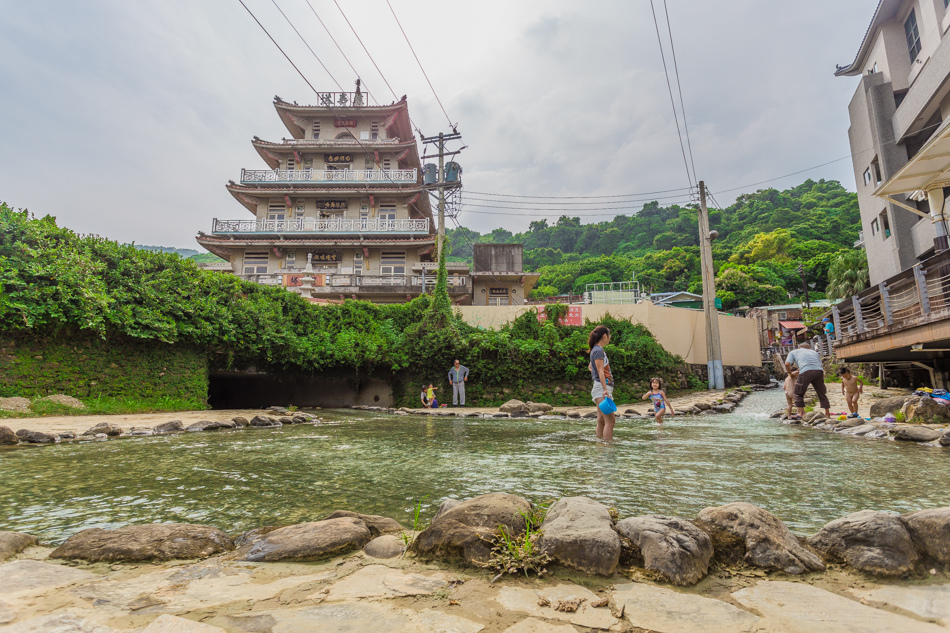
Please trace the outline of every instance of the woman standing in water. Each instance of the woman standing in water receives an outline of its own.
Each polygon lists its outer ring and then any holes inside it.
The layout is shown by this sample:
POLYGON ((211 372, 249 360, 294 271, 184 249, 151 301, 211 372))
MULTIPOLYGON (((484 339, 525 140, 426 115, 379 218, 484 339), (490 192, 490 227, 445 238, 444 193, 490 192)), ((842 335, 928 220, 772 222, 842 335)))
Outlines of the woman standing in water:
POLYGON ((599 405, 606 397, 611 397, 614 389, 614 383, 607 356, 603 347, 610 343, 610 331, 605 325, 599 325, 589 334, 590 366, 593 383, 591 394, 594 403, 598 405, 597 416, 596 437, 608 441, 612 440, 615 421, 615 413, 605 414, 600 410, 599 405))

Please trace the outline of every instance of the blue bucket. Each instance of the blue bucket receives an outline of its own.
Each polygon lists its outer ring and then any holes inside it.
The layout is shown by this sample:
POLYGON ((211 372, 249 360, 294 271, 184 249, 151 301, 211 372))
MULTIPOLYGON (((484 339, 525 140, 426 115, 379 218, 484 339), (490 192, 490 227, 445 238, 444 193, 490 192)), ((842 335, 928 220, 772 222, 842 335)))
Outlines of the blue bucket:
POLYGON ((599 405, 599 408, 603 414, 608 415, 614 413, 618 410, 616 405, 612 399, 608 396, 603 399, 599 405))

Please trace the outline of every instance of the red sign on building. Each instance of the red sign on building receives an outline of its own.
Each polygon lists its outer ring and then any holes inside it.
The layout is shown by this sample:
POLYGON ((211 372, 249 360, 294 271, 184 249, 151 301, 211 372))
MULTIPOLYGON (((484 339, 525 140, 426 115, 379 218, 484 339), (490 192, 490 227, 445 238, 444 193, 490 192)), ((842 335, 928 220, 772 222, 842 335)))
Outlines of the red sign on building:
POLYGON ((352 128, 356 127, 358 121, 354 118, 348 118, 344 119, 334 119, 334 127, 338 128, 342 127, 347 128, 352 128))
MULTIPOLYGON (((583 326, 582 310, 582 306, 568 306, 568 310, 566 314, 558 320, 558 324, 564 326, 583 326)), ((547 315, 545 311, 545 306, 536 306, 538 314, 538 320, 543 323, 547 321, 547 315)))

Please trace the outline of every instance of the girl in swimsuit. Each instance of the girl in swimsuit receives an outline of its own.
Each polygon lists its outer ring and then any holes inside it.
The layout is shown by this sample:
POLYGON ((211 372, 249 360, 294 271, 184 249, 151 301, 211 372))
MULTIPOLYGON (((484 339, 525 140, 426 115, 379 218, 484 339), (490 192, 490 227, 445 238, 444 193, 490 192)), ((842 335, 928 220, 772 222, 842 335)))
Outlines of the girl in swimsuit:
POLYGON ((675 415, 672 406, 667 399, 665 392, 662 389, 662 380, 657 377, 651 378, 651 390, 642 396, 643 401, 649 399, 653 402, 655 421, 658 424, 662 424, 664 415, 668 409, 670 416, 675 415))

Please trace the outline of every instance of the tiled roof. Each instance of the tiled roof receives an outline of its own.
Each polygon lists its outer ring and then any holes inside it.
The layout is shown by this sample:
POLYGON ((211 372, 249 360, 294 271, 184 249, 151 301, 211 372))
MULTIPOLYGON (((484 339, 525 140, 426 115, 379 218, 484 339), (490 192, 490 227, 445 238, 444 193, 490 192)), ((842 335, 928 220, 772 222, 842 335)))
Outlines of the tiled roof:
POLYGON ((339 238, 335 239, 319 238, 280 238, 246 237, 220 237, 201 234, 196 238, 199 243, 230 245, 259 244, 280 244, 291 243, 352 245, 357 246, 369 244, 385 244, 396 243, 421 246, 435 243, 436 236, 421 238, 399 238, 395 237, 387 238, 339 238))
POLYGON ((365 195, 372 194, 377 190, 384 193, 414 193, 423 190, 417 183, 412 183, 406 186, 398 184, 394 186, 383 183, 371 183, 356 187, 334 186, 325 187, 315 186, 299 186, 276 184, 272 187, 265 187, 258 185, 242 185, 231 182, 226 185, 229 191, 245 193, 252 195, 271 195, 280 194, 295 195, 321 193, 333 194, 352 193, 365 195))

